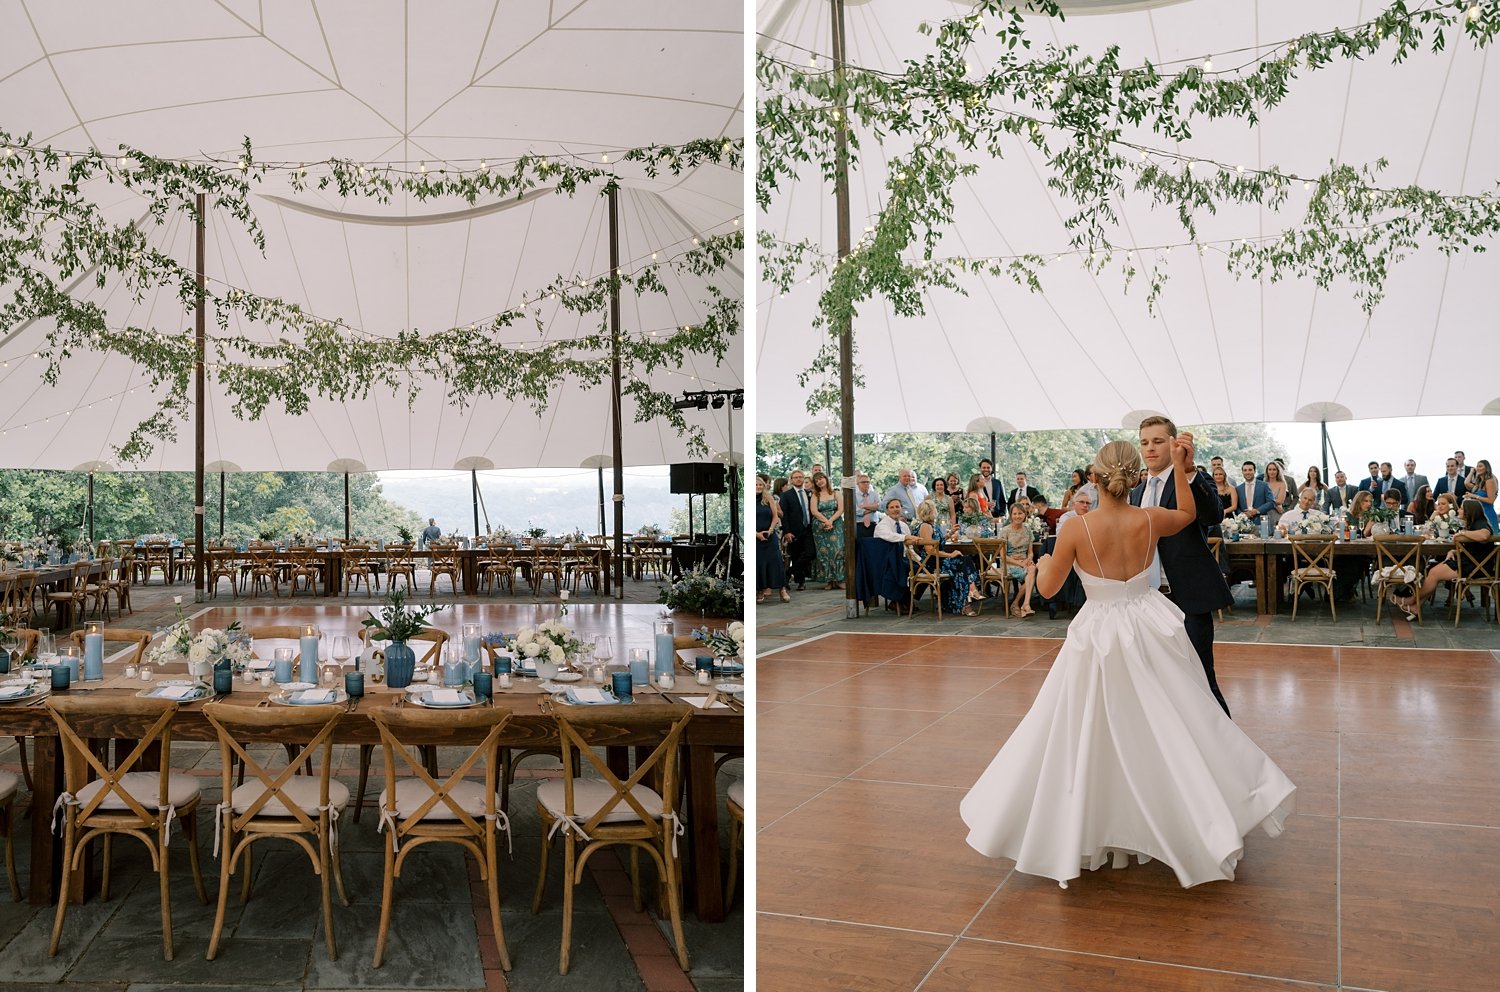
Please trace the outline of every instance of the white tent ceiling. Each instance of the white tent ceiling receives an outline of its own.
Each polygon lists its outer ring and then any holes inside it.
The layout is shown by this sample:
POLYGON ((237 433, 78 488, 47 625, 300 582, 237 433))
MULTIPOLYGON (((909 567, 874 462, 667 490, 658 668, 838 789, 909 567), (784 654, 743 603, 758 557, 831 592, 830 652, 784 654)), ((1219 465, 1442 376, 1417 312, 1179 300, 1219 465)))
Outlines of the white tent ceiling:
MULTIPOLYGON (((1389 275, 1386 299, 1368 320, 1344 284, 1321 291, 1310 281, 1261 282, 1228 274, 1223 256, 1186 247, 1163 252, 1169 280, 1152 316, 1141 279, 1125 291, 1117 271, 1094 276, 1072 255, 1047 266, 1037 295, 1003 278, 966 277, 967 294, 930 294, 925 317, 897 318, 881 300, 861 305, 854 331, 866 385, 854 397, 857 431, 954 431, 994 417, 1021 430, 1132 426, 1144 411, 1163 411, 1182 423, 1261 422, 1354 418, 1500 413, 1500 385, 1478 368, 1494 369, 1500 309, 1500 252, 1445 258, 1435 251, 1412 256, 1389 275)), ((1500 72, 1485 72, 1488 54, 1451 35, 1447 52, 1416 55, 1400 66, 1378 59, 1340 65, 1294 82, 1291 97, 1254 127, 1222 122, 1197 128, 1193 141, 1177 146, 1149 133, 1131 136, 1147 145, 1207 159, 1317 176, 1332 159, 1354 164, 1389 158, 1383 185, 1419 184, 1449 192, 1493 192, 1500 173, 1500 134, 1492 108, 1500 98, 1500 72)), ((1087 53, 1120 44, 1123 65, 1213 59, 1220 70, 1249 61, 1256 50, 1307 32, 1361 23, 1384 9, 1374 1, 1193 0, 1183 3, 1079 3, 1106 13, 1030 22, 1032 44, 1077 44, 1087 53)), ((936 254, 974 257, 1069 251, 1063 220, 1073 210, 1045 186, 1044 160, 1018 142, 1002 160, 979 159, 980 173, 956 187, 956 219, 936 254)), ((783 295, 763 284, 757 298, 757 431, 802 433, 811 419, 794 373, 810 365, 820 341, 810 327, 824 283, 816 277, 783 295)), ((969 5, 937 0, 870 0, 846 8, 849 62, 890 71, 932 49, 917 24, 961 14, 969 5)), ((822 0, 761 0, 758 23, 762 51, 804 64, 811 50, 826 68, 831 49, 828 4, 822 0)), ((782 188, 759 223, 786 238, 836 245, 832 188, 810 171, 782 188)), ((1270 235, 1299 223, 1305 198, 1297 185, 1287 213, 1237 206, 1198 217, 1204 242, 1270 235)), ((1173 219, 1137 200, 1124 202, 1113 243, 1126 246, 1180 244, 1189 240, 1173 219)), ((888 151, 867 140, 850 181, 854 238, 878 213, 888 151)), ((980 45, 972 54, 980 66, 997 53, 980 45)))
MULTIPOLYGON (((56 148, 114 151, 121 142, 158 156, 234 158, 245 135, 261 160, 445 163, 499 162, 532 152, 593 163, 627 148, 743 134, 743 31, 738 5, 678 0, 648 4, 474 0, 427 5, 387 0, 335 6, 303 0, 153 2, 0 0, 0 126, 56 148)), ((274 181, 257 189, 254 204, 268 241, 263 257, 231 217, 211 217, 205 265, 209 279, 295 302, 319 315, 376 334, 464 325, 504 311, 561 275, 589 278, 609 271, 607 207, 597 188, 475 205, 398 197, 387 205, 312 191, 298 194, 274 181)), ((528 404, 481 398, 465 409, 447 404, 440 369, 419 381, 415 407, 387 392, 349 405, 316 399, 309 414, 295 418, 273 408, 252 423, 235 419, 230 402, 210 384, 206 457, 251 469, 324 470, 337 461, 379 468, 447 469, 486 458, 497 467, 572 467, 611 452, 608 388, 565 387, 538 417, 528 404)), ((125 359, 89 353, 69 358, 57 387, 42 385, 33 353, 46 328, 32 325, 0 330, 0 462, 9 467, 71 468, 86 461, 114 461, 113 448, 156 407, 157 395, 125 359)), ((625 271, 687 251, 696 236, 732 231, 742 213, 742 174, 709 164, 674 177, 621 166, 621 257, 625 271)), ((668 274, 666 296, 625 297, 626 331, 664 330, 701 319, 702 282, 668 274)), ((106 307, 110 325, 135 324, 177 334, 193 323, 168 292, 136 302, 113 285, 96 291, 87 277, 79 290, 106 307)), ((626 397, 623 459, 634 466, 689 460, 685 442, 665 423, 638 423, 626 397)), ((664 391, 741 387, 742 347, 736 339, 723 365, 701 355, 652 379, 664 391)), ((501 333, 505 343, 550 342, 592 332, 598 321, 559 311, 545 314, 544 332, 519 324, 501 333)), ((191 424, 138 468, 190 469, 194 461, 191 424)), ((190 264, 193 231, 181 220, 150 229, 153 242, 190 264)), ((108 185, 94 192, 117 222, 141 218, 144 200, 108 185)), ((734 449, 721 418, 689 412, 713 451, 734 449)), ((739 294, 742 274, 737 266, 717 275, 720 288, 739 294)), ((231 331, 272 337, 272 330, 231 323, 231 331)))

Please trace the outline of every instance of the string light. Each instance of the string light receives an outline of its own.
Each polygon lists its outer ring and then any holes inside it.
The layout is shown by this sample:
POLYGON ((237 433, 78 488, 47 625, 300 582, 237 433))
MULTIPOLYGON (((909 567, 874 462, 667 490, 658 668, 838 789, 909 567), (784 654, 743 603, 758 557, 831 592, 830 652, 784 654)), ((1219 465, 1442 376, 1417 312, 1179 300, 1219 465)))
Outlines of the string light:
POLYGON ((1213 72, 1213 63, 1211 57, 1205 57, 1203 64, 1203 72, 1213 72))

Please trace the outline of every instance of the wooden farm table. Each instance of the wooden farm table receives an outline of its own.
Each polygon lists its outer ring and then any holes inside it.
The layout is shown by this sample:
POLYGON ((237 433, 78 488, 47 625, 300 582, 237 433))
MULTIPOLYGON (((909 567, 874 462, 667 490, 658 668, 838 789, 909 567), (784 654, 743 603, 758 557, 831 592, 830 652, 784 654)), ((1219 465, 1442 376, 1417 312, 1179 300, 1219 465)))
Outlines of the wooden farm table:
MULTIPOLYGON (((1222 546, 1230 564, 1249 562, 1254 572, 1258 614, 1275 615, 1282 607, 1283 558, 1288 563, 1292 554, 1290 541, 1284 538, 1269 539, 1243 538, 1238 541, 1226 541, 1222 546)), ((1335 542, 1333 554, 1335 572, 1340 560, 1361 565, 1374 559, 1376 554, 1375 542, 1367 537, 1335 542)), ((1453 548, 1452 541, 1423 540, 1420 555, 1422 559, 1444 555, 1453 548)))
MULTIPOLYGON (((42 610, 36 612, 40 616, 45 616, 46 597, 51 592, 71 591, 74 564, 41 565, 29 570, 37 572, 33 592, 33 607, 38 596, 44 601, 42 610)), ((67 630, 72 624, 72 603, 64 603, 59 606, 57 630, 67 630)), ((90 581, 100 578, 104 572, 104 561, 92 559, 88 573, 90 581)))
MULTIPOLYGON (((744 716, 739 708, 697 712, 686 733, 684 779, 688 790, 686 814, 689 819, 690 866, 697 916, 706 923, 723 921, 725 913, 719 854, 717 796, 714 780, 714 752, 744 748, 744 716)), ((62 763, 55 724, 44 704, 0 704, 0 736, 34 737, 30 897, 32 904, 50 904, 55 897, 56 871, 36 870, 39 865, 56 865, 61 853, 51 832, 51 812, 62 782, 62 763)), ((514 714, 504 733, 504 745, 521 748, 559 745, 556 720, 544 710, 550 698, 519 680, 514 691, 496 690, 494 705, 511 710, 514 714)), ((367 714, 374 708, 395 705, 404 692, 383 687, 367 687, 367 695, 342 717, 334 735, 336 744, 380 744, 377 728, 367 714)), ((174 739, 212 741, 217 739, 198 702, 183 704, 171 724, 174 739)), ((411 742, 446 746, 480 743, 483 733, 466 735, 457 731, 437 731, 411 742)), ((227 701, 253 707, 266 699, 271 690, 237 681, 227 701)), ((138 690, 107 687, 122 684, 118 663, 107 663, 105 688, 66 690, 126 697, 138 690)), ((103 739, 115 736, 107 722, 86 729, 89 737, 103 739)), ((186 675, 167 666, 158 671, 161 678, 186 675)), ((661 696, 640 694, 638 705, 649 705, 661 696)), ((684 687, 678 695, 696 695, 697 686, 684 687)), ((283 739, 272 734, 267 740, 278 742, 283 739)))

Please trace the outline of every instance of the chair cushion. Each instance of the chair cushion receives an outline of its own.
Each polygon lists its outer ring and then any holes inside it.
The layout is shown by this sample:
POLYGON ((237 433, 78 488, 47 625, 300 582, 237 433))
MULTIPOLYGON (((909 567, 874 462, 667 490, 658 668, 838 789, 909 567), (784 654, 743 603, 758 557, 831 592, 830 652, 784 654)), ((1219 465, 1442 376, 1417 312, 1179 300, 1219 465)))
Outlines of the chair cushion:
MULTIPOLYGON (((317 776, 296 776, 281 788, 281 793, 299 806, 303 812, 315 817, 318 813, 320 784, 317 776)), ((245 812, 256 799, 268 789, 258 781, 247 781, 233 791, 231 798, 234 813, 239 814, 245 812)), ((347 806, 350 796, 349 788, 335 778, 329 782, 329 802, 334 809, 342 810, 347 806)), ((287 817, 292 815, 279 798, 273 798, 257 812, 256 816, 287 817)))
POLYGON ((1305 579, 1324 579, 1331 578, 1333 574, 1330 570, 1317 567, 1305 567, 1292 570, 1291 574, 1293 577, 1305 579))
POLYGON ((17 793, 21 779, 16 773, 8 771, 0 771, 0 804, 9 800, 17 793))
MULTIPOLYGON (((396 782, 396 814, 399 819, 408 819, 433 793, 426 783, 416 778, 403 778, 396 782)), ((448 793, 470 816, 481 819, 485 813, 485 790, 482 783, 467 780, 455 785, 448 793)), ((425 820, 456 820, 457 816, 446 802, 440 801, 421 818, 425 820)), ((388 790, 382 790, 379 801, 380 809, 386 809, 388 790)), ((495 804, 495 809, 501 808, 498 795, 495 804)))
POLYGON ((728 799, 734 802, 743 808, 745 799, 744 791, 744 779, 738 779, 731 784, 728 789, 728 799))
POLYGON ((1416 580, 1416 569, 1410 565, 1401 566, 1389 565, 1379 569, 1374 573, 1378 579, 1385 579, 1394 582, 1410 584, 1416 580))
MULTIPOLYGON (((574 803, 576 816, 584 821, 592 818, 593 814, 615 795, 614 788, 596 779, 574 779, 574 803)), ((537 799, 548 812, 557 817, 565 815, 565 802, 564 783, 559 780, 548 780, 538 788, 537 799)), ((639 802, 654 819, 660 817, 663 808, 661 797, 649 787, 637 785, 632 791, 639 802)), ((639 817, 628 803, 623 799, 603 817, 605 823, 638 821, 639 817)))
MULTIPOLYGON (((120 782, 127 792, 149 811, 154 810, 158 798, 160 777, 158 772, 129 772, 122 776, 120 782)), ((179 807, 197 798, 201 792, 197 777, 179 773, 171 773, 168 778, 168 801, 174 806, 179 807)), ((100 779, 87 784, 76 793, 76 798, 80 804, 86 805, 104 786, 100 779)), ((117 793, 111 792, 100 805, 100 810, 129 810, 128 806, 117 793)))

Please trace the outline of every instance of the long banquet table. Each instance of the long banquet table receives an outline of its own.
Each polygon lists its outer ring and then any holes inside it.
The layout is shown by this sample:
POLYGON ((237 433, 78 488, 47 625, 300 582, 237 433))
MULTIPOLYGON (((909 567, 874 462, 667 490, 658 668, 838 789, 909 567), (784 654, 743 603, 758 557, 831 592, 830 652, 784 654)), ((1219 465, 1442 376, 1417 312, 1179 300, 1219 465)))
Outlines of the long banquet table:
MULTIPOLYGON (((1236 541, 1227 541, 1221 546, 1231 567, 1236 563, 1248 563, 1254 573, 1258 615, 1274 615, 1282 609, 1282 584, 1285 577, 1281 565, 1291 562, 1291 542, 1285 538, 1263 539, 1246 537, 1236 541)), ((1376 557, 1376 544, 1371 538, 1357 538, 1352 540, 1335 542, 1333 552, 1334 570, 1338 570, 1340 560, 1364 566, 1376 557)), ((1452 541, 1423 540, 1419 554, 1423 561, 1430 557, 1440 557, 1453 549, 1452 541)))
MULTIPOLYGON (((683 780, 687 787, 689 864, 697 915, 704 922, 718 922, 726 917, 720 867, 715 754, 743 750, 744 718, 740 707, 697 712, 685 735, 683 780)), ((54 871, 31 870, 29 898, 33 904, 51 904, 55 895, 57 858, 61 855, 51 832, 51 811, 62 784, 62 764, 56 728, 44 704, 0 704, 0 736, 34 737, 31 851, 32 866, 54 864, 54 871)), ((496 689, 493 705, 513 711, 501 744, 519 749, 559 744, 556 720, 548 711, 551 698, 519 680, 511 691, 496 689)), ((368 713, 376 707, 396 705, 403 691, 367 685, 367 694, 340 719, 334 738, 337 744, 380 744, 379 734, 368 713)), ((171 725, 174 739, 211 742, 216 739, 199 702, 182 703, 171 725)), ((236 680, 234 691, 223 699, 252 707, 267 699, 272 690, 236 680)), ((483 737, 453 732, 437 732, 412 742, 444 746, 477 743, 483 737)), ((75 688, 70 693, 88 692, 127 697, 137 691, 130 688, 75 688)), ((120 685, 119 661, 107 663, 105 686, 120 685)), ((700 695, 690 676, 681 672, 685 684, 672 697, 700 695)), ((108 723, 91 728, 93 737, 104 739, 114 736, 108 723)), ((160 677, 179 677, 187 673, 166 667, 158 670, 160 677)), ((377 796, 381 786, 373 773, 370 792, 377 796)), ((644 706, 661 697, 645 694, 638 697, 644 706)), ((267 740, 280 743, 282 738, 272 735, 267 740)))

